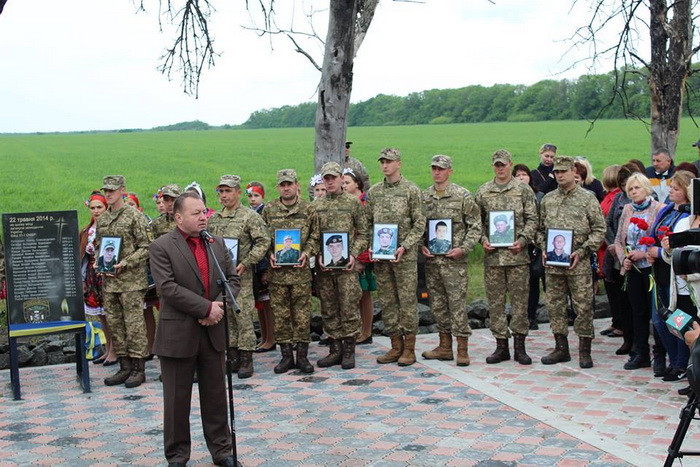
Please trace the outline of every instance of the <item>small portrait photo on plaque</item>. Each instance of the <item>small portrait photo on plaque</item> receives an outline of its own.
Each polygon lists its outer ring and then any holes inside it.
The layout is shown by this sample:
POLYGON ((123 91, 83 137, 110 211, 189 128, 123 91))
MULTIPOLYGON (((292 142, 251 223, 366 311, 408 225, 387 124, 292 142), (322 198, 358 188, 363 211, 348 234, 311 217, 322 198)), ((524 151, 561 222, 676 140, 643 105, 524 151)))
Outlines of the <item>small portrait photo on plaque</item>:
POLYGON ((336 268, 343 269, 348 267, 349 257, 349 249, 348 232, 322 232, 322 239, 323 250, 322 255, 322 265, 326 268, 336 268))
POLYGON ((387 260, 395 260, 395 252, 397 248, 398 224, 374 224, 373 232, 372 253, 372 259, 387 260))
POLYGON ((223 237, 226 247, 228 250, 234 266, 235 267, 237 266, 238 252, 238 247, 239 239, 230 237, 223 237))
POLYGON ((452 249, 452 219, 446 218, 442 219, 428 219, 428 242, 427 247, 431 255, 443 255, 452 249))
POLYGON ((115 266, 119 261, 122 238, 118 236, 103 236, 101 239, 100 248, 97 263, 97 273, 108 275, 115 275, 115 266))
POLYGON ((492 247, 508 247, 512 246, 515 240, 514 211, 489 211, 489 242, 492 247))
POLYGON ((276 229, 274 238, 275 244, 274 250, 275 252, 275 261, 278 266, 292 266, 300 264, 301 238, 301 229, 276 229))
POLYGON ((569 229, 557 229, 551 228, 547 230, 546 266, 570 267, 571 262, 570 254, 572 250, 573 230, 569 229))

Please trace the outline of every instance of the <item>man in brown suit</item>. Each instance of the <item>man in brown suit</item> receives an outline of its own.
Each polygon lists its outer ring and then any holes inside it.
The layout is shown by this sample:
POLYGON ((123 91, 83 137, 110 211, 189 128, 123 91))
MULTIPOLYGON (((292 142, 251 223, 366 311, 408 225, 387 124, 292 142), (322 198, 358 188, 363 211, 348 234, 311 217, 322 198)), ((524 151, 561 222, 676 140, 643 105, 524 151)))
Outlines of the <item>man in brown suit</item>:
MULTIPOLYGON (((162 374, 164 405, 164 429, 165 457, 171 466, 185 465, 190 458, 191 444, 189 422, 192 386, 195 368, 199 378, 199 392, 204 435, 214 463, 218 465, 233 466, 232 439, 227 416, 227 398, 224 374, 224 353, 227 346, 223 319, 224 312, 213 263, 198 233, 206 228, 206 207, 196 193, 186 192, 175 200, 174 216, 178 227, 154 241, 149 248, 151 269, 161 300, 159 322, 154 344, 154 353, 159 356, 162 374)), ((238 294, 240 282, 222 238, 216 237, 212 245, 214 253, 225 272, 234 294, 238 294)))

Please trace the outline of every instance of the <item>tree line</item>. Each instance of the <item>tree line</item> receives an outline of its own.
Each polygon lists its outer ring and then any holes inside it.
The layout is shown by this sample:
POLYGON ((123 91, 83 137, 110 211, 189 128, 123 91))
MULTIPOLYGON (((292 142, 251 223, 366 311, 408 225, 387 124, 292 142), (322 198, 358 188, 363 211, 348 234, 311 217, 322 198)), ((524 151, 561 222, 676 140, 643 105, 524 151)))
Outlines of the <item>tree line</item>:
MULTIPOLYGON (((514 122, 560 120, 592 120, 596 118, 610 119, 636 117, 648 119, 650 110, 649 88, 645 78, 639 74, 627 73, 624 83, 616 83, 613 72, 605 74, 581 76, 577 79, 545 80, 529 85, 497 84, 489 87, 474 85, 456 89, 435 89, 412 93, 406 96, 378 95, 365 101, 351 104, 348 117, 348 126, 370 126, 493 122, 514 122)), ((252 113, 242 127, 249 128, 313 127, 315 122, 316 102, 310 102, 297 105, 261 110, 252 113)), ((700 74, 691 74, 687 82, 688 91, 685 98, 684 115, 695 115, 700 104, 700 74)))

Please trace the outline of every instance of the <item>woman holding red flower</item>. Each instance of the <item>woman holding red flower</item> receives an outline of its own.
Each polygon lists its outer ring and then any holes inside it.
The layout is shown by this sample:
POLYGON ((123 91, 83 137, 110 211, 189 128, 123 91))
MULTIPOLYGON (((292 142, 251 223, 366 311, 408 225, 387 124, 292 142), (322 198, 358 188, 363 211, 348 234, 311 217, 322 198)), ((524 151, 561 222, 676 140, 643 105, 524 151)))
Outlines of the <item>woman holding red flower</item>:
POLYGON ((626 290, 631 308, 631 317, 633 334, 632 339, 633 345, 629 361, 624 365, 624 369, 631 370, 651 366, 649 351, 649 322, 651 313, 649 287, 650 283, 651 265, 647 257, 647 250, 655 241, 650 235, 652 222, 664 205, 651 197, 653 190, 648 178, 640 173, 635 173, 628 178, 625 189, 632 202, 624 207, 620 220, 615 242, 615 249, 622 266, 620 273, 626 276, 626 290))

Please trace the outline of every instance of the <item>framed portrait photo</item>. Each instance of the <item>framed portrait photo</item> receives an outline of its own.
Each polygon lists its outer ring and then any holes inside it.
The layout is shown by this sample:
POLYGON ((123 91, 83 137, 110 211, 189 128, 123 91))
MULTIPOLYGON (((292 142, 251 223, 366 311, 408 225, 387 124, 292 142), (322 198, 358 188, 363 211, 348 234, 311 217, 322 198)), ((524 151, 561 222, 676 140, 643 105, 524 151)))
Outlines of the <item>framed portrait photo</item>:
POLYGON ((230 237, 223 237, 226 247, 228 250, 234 266, 235 267, 237 266, 238 258, 238 247, 239 239, 230 237))
POLYGON ((572 251, 573 235, 573 230, 569 229, 548 228, 547 233, 546 260, 545 264, 549 266, 568 267, 571 265, 571 261, 570 256, 572 251))
POLYGON ((372 247, 372 259, 385 260, 394 260, 397 247, 398 238, 398 224, 374 224, 373 228, 372 247))
POLYGON ((278 266, 292 266, 300 264, 301 242, 301 229, 275 229, 274 236, 274 247, 275 261, 278 266))
POLYGON ((444 255, 452 249, 452 244, 453 240, 452 233, 452 219, 448 218, 438 218, 434 219, 428 219, 427 226, 427 240, 428 238, 427 247, 431 255, 444 255))
POLYGON ((511 247, 515 241, 514 211, 510 210, 505 211, 489 211, 489 242, 492 247, 511 247))
POLYGON ((115 266, 119 261, 122 241, 122 236, 103 236, 101 239, 97 262, 97 274, 116 275, 115 266))
POLYGON ((348 232, 332 232, 322 232, 322 254, 321 263, 324 268, 331 268, 344 269, 348 267, 349 257, 349 237, 348 232))

